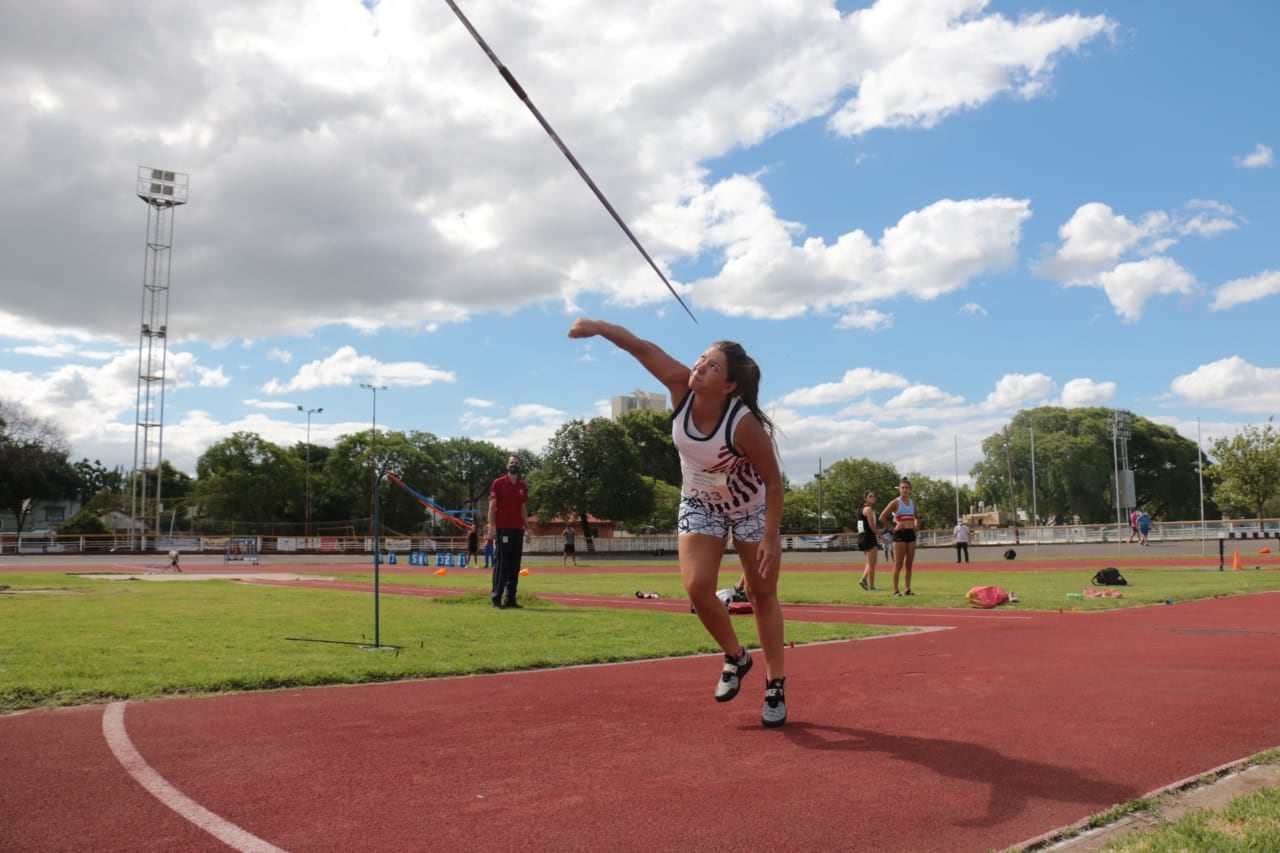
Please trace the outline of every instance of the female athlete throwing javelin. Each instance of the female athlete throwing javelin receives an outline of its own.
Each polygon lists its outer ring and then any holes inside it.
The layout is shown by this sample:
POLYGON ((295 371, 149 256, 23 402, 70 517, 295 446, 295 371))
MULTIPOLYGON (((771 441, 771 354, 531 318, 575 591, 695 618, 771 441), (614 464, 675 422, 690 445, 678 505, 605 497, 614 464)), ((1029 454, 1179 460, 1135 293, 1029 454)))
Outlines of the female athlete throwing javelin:
POLYGON ((781 565, 780 529, 783 506, 781 475, 772 436, 773 422, 758 408, 760 369, 738 343, 723 341, 712 344, 690 369, 654 344, 615 324, 582 318, 574 322, 567 335, 572 338, 602 337, 631 355, 669 390, 674 410, 672 434, 682 464, 682 495, 678 517, 678 553, 683 584, 700 621, 726 654, 714 696, 723 703, 736 697, 753 660, 742 646, 727 611, 716 595, 725 541, 730 530, 742 567, 766 666, 766 689, 761 721, 768 728, 786 723, 783 616, 776 592, 781 565))

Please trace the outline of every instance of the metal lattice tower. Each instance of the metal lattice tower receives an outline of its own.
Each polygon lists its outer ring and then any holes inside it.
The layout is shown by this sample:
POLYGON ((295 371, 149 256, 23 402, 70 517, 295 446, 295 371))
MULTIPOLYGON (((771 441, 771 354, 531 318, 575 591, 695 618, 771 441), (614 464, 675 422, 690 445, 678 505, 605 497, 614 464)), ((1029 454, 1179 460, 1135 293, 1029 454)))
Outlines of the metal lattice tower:
POLYGON ((1110 412, 1109 424, 1113 445, 1113 455, 1115 462, 1115 477, 1114 486, 1116 497, 1117 523, 1121 525, 1125 524, 1123 509, 1133 506, 1134 479, 1129 463, 1127 444, 1131 434, 1132 413, 1126 410, 1116 409, 1110 412))
MULTIPOLYGON (((171 265, 174 211, 187 202, 188 178, 186 174, 147 167, 138 167, 136 194, 148 207, 139 350, 134 461, 132 481, 132 519, 154 518, 154 531, 157 539, 161 531, 161 488, 165 374, 167 355, 168 296, 171 265), (148 479, 154 475, 154 490, 148 495, 148 479)), ((146 529, 151 525, 145 525, 140 548, 146 549, 146 529)))

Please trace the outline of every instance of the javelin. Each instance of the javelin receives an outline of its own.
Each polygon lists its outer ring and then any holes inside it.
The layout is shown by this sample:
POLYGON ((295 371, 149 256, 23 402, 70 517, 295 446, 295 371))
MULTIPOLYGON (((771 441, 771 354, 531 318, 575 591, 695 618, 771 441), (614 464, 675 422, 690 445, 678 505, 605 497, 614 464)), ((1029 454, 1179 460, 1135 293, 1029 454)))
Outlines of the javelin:
POLYGON ((669 281, 612 205, 533 103, 512 74, 499 59, 461 11, 453 0, 445 0, 462 24, 495 66, 500 74, 519 98, 528 108, 546 132, 624 232, 689 316, 697 323, 696 318, 669 281))

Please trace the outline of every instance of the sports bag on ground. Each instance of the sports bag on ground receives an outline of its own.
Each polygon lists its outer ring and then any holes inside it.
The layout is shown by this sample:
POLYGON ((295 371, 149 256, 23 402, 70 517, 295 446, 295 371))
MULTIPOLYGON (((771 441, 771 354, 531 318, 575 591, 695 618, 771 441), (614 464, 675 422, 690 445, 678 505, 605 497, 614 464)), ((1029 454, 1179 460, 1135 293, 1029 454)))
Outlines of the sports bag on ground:
POLYGON ((1108 567, 1098 571, 1093 577, 1092 584, 1100 586, 1114 586, 1127 585, 1127 581, 1116 567, 1108 567))

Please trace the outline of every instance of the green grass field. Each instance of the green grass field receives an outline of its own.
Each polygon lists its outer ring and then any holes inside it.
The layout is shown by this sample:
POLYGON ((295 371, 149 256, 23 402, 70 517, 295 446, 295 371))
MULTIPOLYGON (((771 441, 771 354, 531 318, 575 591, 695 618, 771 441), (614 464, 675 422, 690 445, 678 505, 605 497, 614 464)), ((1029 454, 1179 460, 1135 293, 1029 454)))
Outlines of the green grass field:
MULTIPOLYGON (((241 584, 224 580, 165 582, 93 579, 75 574, 3 573, 0 580, 11 588, 0 594, 0 711, 117 700, 446 676, 716 652, 716 648, 695 618, 685 613, 562 606, 537 596, 541 592, 632 597, 640 589, 683 601, 679 578, 673 569, 569 574, 539 573, 536 563, 522 585, 523 611, 497 611, 488 606, 488 574, 455 572, 445 576, 384 574, 382 582, 470 590, 462 595, 436 599, 385 594, 378 597, 378 643, 389 648, 371 649, 375 642, 373 597, 367 593, 241 584)), ((887 591, 867 594, 856 586, 857 571, 795 572, 785 575, 780 592, 791 603, 869 603, 898 607, 966 607, 965 592, 972 586, 997 583, 1019 594, 1018 610, 1106 609, 1280 589, 1280 571, 1128 570, 1122 599, 1066 599, 1088 584, 1089 570, 1011 573, 931 571, 922 567, 915 576, 916 597, 892 599, 887 591)), ((798 643, 868 637, 902 630, 887 627, 789 621, 786 639, 798 643)), ((734 620, 745 644, 757 644, 752 619, 734 620)), ((349 577, 368 583, 368 573, 349 577)))

